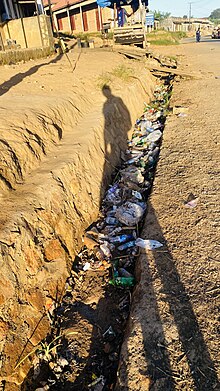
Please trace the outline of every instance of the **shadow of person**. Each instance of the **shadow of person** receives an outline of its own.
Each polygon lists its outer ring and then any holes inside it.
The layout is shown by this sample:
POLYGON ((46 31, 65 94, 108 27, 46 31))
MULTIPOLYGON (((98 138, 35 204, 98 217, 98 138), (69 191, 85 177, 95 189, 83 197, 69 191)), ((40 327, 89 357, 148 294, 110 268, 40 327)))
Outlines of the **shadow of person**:
POLYGON ((121 98, 113 95, 111 89, 108 85, 104 85, 102 89, 102 93, 107 98, 103 106, 103 113, 105 122, 104 125, 104 162, 101 186, 100 191, 100 206, 104 196, 105 190, 109 184, 112 173, 119 164, 120 162, 121 151, 125 150, 127 146, 127 141, 128 133, 131 129, 132 126, 130 114, 128 109, 121 98))
MULTIPOLYGON (((82 333, 80 339, 76 338, 73 352, 75 360, 80 364, 81 368, 77 376, 74 380, 68 380, 59 382, 53 387, 53 391, 84 391, 90 389, 89 385, 92 381, 92 375, 99 377, 101 374, 105 380, 105 390, 110 389, 116 379, 117 368, 118 364, 119 350, 122 340, 122 328, 124 324, 119 325, 118 303, 126 296, 129 301, 128 292, 115 294, 114 290, 115 288, 111 286, 107 286, 103 295, 95 306, 92 304, 86 304, 81 301, 77 302, 65 312, 65 319, 62 327, 72 328, 73 327, 81 328, 82 333), (88 339, 82 334, 86 332, 86 323, 92 325, 92 331, 88 341, 90 341, 88 355, 83 356, 82 352, 86 347, 84 344, 88 339), (108 330, 111 325, 114 334, 108 335, 108 330), (103 337, 105 331, 108 336, 103 337)), ((67 347, 64 354, 68 354, 68 349, 67 347)))
POLYGON ((56 63, 57 62, 63 57, 63 54, 58 54, 56 57, 51 60, 52 61, 42 63, 38 65, 36 65, 32 67, 27 71, 26 72, 18 73, 10 78, 10 79, 6 81, 0 85, 0 96, 1 96, 5 94, 13 87, 17 85, 22 82, 25 78, 30 76, 36 73, 41 67, 56 63))
POLYGON ((192 305, 190 296, 185 287, 172 254, 166 243, 165 237, 153 207, 150 202, 143 234, 144 238, 157 240, 164 244, 163 250, 159 249, 151 252, 142 251, 137 264, 138 284, 135 289, 130 320, 127 332, 141 335, 136 343, 140 342, 138 367, 131 362, 137 360, 137 348, 132 350, 132 343, 127 339, 122 345, 121 362, 119 370, 119 379, 115 391, 123 391, 132 390, 130 382, 130 375, 133 369, 133 376, 141 382, 144 378, 149 380, 150 386, 138 388, 142 391, 149 389, 153 391, 167 391, 183 389, 201 391, 207 390, 211 391, 217 390, 219 385, 216 369, 192 305))

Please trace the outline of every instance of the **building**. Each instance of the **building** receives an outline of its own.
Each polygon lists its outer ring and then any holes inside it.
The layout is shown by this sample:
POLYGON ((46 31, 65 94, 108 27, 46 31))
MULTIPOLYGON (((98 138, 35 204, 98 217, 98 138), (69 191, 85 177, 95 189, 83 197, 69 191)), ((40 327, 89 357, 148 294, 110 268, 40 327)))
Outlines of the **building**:
POLYGON ((15 49, 22 48, 28 48, 51 47, 53 44, 53 40, 50 22, 49 18, 44 13, 43 5, 41 0, 2 0, 0 4, 0 50, 15 49))
POLYGON ((37 14, 36 13, 42 14, 43 12, 43 8, 42 1, 40 0, 2 0, 0 3, 0 22, 3 22, 8 20, 29 17, 30 17, 37 14))
POLYGON ((160 22, 159 27, 172 32, 179 31, 187 32, 190 31, 196 31, 199 27, 204 30, 208 31, 213 28, 213 23, 207 18, 191 18, 190 20, 187 18, 170 17, 166 19, 165 19, 160 22))
MULTIPOLYGON (((113 10, 106 8, 103 9, 98 6, 96 0, 51 0, 51 6, 55 27, 58 31, 69 32, 94 32, 101 31, 104 23, 106 23, 113 19, 113 10)), ((49 9, 48 0, 44 0, 44 8, 46 13, 49 13, 49 9)))

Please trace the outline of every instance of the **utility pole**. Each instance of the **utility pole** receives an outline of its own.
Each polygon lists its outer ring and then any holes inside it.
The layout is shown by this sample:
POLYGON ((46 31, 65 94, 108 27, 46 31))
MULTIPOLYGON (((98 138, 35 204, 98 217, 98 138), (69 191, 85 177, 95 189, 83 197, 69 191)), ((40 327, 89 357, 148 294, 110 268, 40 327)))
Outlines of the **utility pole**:
POLYGON ((189 2, 189 28, 191 31, 191 25, 192 11, 192 4, 196 3, 194 2, 189 2))
POLYGON ((190 2, 189 5, 189 23, 190 23, 192 15, 192 2, 190 2))

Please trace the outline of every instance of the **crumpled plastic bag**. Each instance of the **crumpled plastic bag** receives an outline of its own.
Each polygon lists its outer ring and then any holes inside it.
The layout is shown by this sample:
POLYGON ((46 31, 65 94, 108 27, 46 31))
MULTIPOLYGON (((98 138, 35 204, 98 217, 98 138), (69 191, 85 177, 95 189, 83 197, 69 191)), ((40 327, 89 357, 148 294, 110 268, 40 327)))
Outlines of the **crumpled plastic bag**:
POLYGON ((136 246, 143 248, 143 249, 152 250, 159 248, 163 246, 163 244, 158 241, 154 240, 146 240, 139 238, 137 238, 135 242, 136 246))
POLYGON ((155 130, 146 137, 146 141, 155 142, 159 141, 162 136, 162 132, 159 130, 155 130))
POLYGON ((143 216, 145 211, 142 206, 128 201, 129 202, 124 203, 122 206, 117 209, 116 213, 116 217, 121 223, 126 225, 129 226, 134 226, 139 223, 143 216))

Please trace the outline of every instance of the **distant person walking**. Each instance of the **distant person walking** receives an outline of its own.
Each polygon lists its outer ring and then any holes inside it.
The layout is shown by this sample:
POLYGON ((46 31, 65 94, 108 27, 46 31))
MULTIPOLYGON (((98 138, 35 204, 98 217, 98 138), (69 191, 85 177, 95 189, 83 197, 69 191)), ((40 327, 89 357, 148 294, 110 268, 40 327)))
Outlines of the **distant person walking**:
POLYGON ((201 38, 201 32, 199 27, 196 32, 196 42, 200 42, 201 38))

